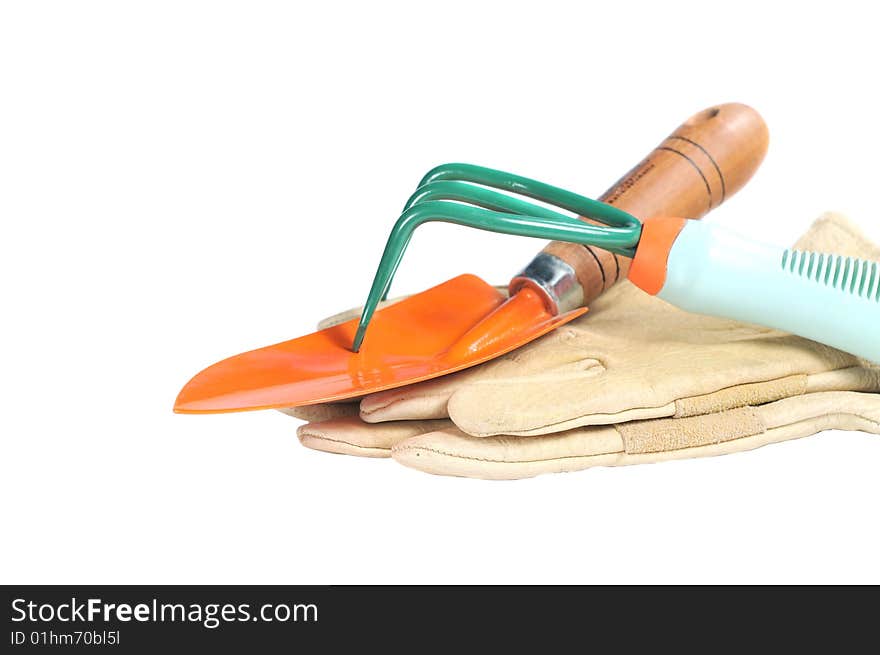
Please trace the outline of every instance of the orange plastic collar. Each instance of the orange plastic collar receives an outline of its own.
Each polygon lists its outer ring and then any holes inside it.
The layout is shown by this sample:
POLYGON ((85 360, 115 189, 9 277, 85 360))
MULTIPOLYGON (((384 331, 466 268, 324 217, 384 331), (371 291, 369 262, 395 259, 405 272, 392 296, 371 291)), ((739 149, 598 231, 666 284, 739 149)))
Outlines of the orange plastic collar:
POLYGON ((685 225, 688 219, 673 217, 655 217, 644 222, 640 241, 628 275, 629 279, 640 288, 652 295, 658 294, 665 284, 669 254, 673 244, 685 225))

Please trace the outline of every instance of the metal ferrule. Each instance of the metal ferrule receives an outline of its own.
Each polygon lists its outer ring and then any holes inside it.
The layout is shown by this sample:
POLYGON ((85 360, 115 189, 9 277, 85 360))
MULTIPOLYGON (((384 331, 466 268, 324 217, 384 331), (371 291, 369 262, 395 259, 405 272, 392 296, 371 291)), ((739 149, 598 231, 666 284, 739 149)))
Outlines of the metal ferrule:
POLYGON ((583 305, 584 297, 583 289, 577 278, 574 269, 563 260, 549 253, 542 252, 535 257, 530 264, 512 279, 509 285, 509 291, 511 296, 524 287, 532 288, 541 295, 550 311, 555 315, 575 309, 583 305))

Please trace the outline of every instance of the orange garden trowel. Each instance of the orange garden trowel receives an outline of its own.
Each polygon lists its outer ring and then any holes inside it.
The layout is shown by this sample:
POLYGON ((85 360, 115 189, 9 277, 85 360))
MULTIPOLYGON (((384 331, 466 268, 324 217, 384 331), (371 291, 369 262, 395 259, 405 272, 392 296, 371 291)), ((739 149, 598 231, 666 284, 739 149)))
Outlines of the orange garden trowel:
POLYGON ((742 104, 724 104, 700 112, 684 123, 596 202, 523 177, 463 164, 442 165, 425 176, 396 224, 360 320, 352 320, 299 338, 230 357, 201 371, 181 390, 173 409, 185 413, 207 413, 290 407, 347 399, 437 377, 485 362, 521 346, 586 312, 586 305, 627 274, 641 231, 639 219, 662 215, 699 218, 744 186, 764 157, 769 139, 766 125, 756 111, 742 104), (415 227, 433 219, 493 230, 503 221, 505 233, 561 240, 550 243, 510 284, 510 298, 475 276, 465 274, 377 311, 415 227), (546 202, 571 213, 566 214, 522 200, 522 196, 546 202), (575 217, 589 214, 591 221, 575 217))

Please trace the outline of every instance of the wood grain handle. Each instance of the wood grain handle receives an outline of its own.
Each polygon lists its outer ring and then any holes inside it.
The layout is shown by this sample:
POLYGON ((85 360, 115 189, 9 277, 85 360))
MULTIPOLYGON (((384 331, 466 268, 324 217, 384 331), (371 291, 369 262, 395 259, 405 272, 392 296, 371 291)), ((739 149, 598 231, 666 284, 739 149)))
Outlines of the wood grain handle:
MULTIPOLYGON (((752 108, 737 102, 714 106, 695 114, 672 133, 643 160, 600 197, 603 201, 621 208, 641 219, 659 215, 699 218, 737 192, 754 174, 766 154, 769 138, 767 126, 759 114, 752 108)), ((631 260, 594 247, 562 242, 552 242, 542 251, 560 258, 572 267, 583 290, 583 303, 588 304, 616 282, 626 277, 631 260)))

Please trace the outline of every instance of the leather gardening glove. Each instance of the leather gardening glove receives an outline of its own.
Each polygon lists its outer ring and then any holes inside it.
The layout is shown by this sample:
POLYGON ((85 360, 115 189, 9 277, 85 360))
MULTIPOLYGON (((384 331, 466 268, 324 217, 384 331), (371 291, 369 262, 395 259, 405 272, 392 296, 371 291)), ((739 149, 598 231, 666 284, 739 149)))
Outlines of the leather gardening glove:
POLYGON ((391 455, 399 463, 428 473, 487 479, 520 479, 546 473, 569 472, 593 467, 653 463, 675 459, 720 455, 749 450, 772 443, 809 436, 827 429, 856 430, 880 434, 880 394, 853 392, 817 392, 788 398, 758 406, 749 406, 686 418, 651 419, 607 426, 590 426, 547 435, 527 437, 471 437, 452 426, 403 440, 392 446, 391 455))
MULTIPOLYGON (((370 421, 391 421, 370 426, 353 415, 358 404, 300 409, 299 416, 332 410, 349 416, 302 426, 299 437, 308 446, 329 451, 386 456, 391 448, 397 461, 432 472, 483 477, 524 477, 543 472, 724 453, 809 434, 831 427, 877 431, 880 396, 868 392, 880 391, 880 370, 839 351, 772 330, 688 314, 623 282, 599 299, 588 315, 505 357, 460 374, 367 397, 360 403, 360 416, 370 421), (423 420, 448 413, 457 424, 423 420), (521 435, 475 439, 469 435, 521 435)), ((822 216, 797 246, 880 260, 880 252, 841 216, 822 216)))

